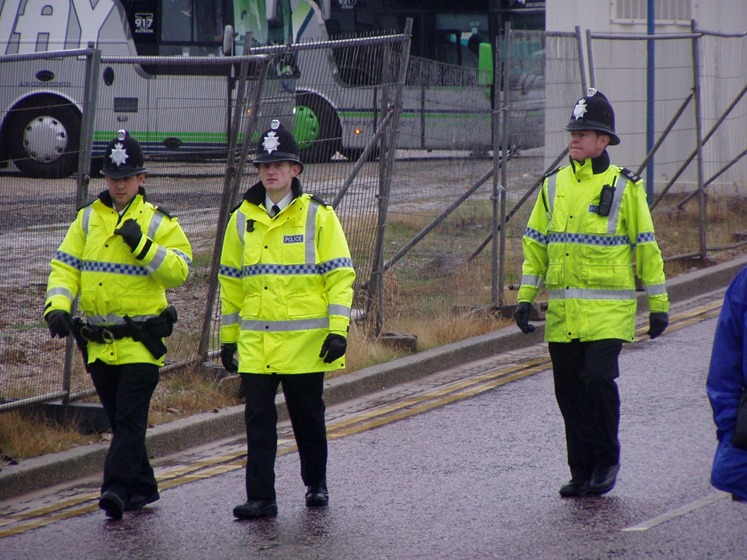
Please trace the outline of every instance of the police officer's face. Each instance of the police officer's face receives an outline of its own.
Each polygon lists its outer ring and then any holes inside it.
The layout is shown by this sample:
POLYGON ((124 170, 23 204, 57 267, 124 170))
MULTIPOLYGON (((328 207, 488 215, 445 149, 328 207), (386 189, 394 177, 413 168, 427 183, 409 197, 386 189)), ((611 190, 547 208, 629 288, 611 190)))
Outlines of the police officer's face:
POLYGON ((593 158, 597 157, 603 153, 609 143, 610 139, 609 135, 597 133, 595 130, 575 130, 570 132, 569 150, 570 156, 574 161, 582 162, 588 158, 593 158))
POLYGON ((274 202, 278 202, 290 192, 292 184, 292 179, 300 173, 301 169, 300 165, 287 161, 279 161, 281 162, 262 163, 258 165, 258 170, 260 177, 270 199, 274 202))
POLYGON ((113 201, 115 209, 119 211, 123 210, 132 200, 137 195, 139 188, 144 182, 146 174, 142 173, 141 174, 133 175, 119 179, 106 176, 107 187, 113 201))

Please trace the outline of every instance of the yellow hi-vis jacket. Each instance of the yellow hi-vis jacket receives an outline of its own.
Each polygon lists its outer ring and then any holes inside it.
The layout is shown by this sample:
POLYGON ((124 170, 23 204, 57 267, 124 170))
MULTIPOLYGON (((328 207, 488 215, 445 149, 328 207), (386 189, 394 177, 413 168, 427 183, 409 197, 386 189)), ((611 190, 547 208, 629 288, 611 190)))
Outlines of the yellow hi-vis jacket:
POLYGON ((610 339, 634 340, 637 299, 632 263, 635 258, 635 271, 645 287, 650 312, 668 312, 669 306, 661 253, 655 239, 653 224, 641 179, 628 170, 611 164, 602 172, 593 174, 591 158, 581 164, 573 162, 545 179, 522 240, 524 259, 518 302, 533 302, 543 281, 547 290, 548 308, 546 315, 545 340, 549 342, 587 341, 610 339), (615 190, 609 214, 606 218, 598 214, 601 188, 605 185, 615 186, 615 190))
POLYGON ((294 178, 292 188, 296 198, 273 219, 264 208, 265 189, 260 181, 247 191, 241 204, 231 215, 224 238, 219 275, 222 307, 221 343, 238 343, 239 373, 270 374, 296 374, 336 370, 344 367, 344 357, 326 365, 319 356, 325 338, 331 333, 347 337, 352 303, 355 273, 343 229, 333 209, 311 195, 301 193, 300 182, 294 178))
MULTIPOLYGON (((45 315, 54 309, 70 312, 73 301, 79 295, 79 308, 86 316, 86 320, 93 325, 123 325, 125 315, 136 321, 142 321, 159 315, 168 305, 165 290, 179 286, 186 280, 192 260, 191 246, 178 221, 145 200, 145 192, 142 187, 122 216, 113 207, 109 191, 102 192, 94 202, 80 209, 52 261, 46 296, 45 315), (133 252, 121 236, 113 233, 127 219, 137 220, 143 234, 138 246, 133 252)), ((106 344, 94 342, 87 343, 88 364, 98 359, 109 365, 136 363, 147 363, 163 365, 163 357, 156 360, 141 342, 125 337, 106 344)))

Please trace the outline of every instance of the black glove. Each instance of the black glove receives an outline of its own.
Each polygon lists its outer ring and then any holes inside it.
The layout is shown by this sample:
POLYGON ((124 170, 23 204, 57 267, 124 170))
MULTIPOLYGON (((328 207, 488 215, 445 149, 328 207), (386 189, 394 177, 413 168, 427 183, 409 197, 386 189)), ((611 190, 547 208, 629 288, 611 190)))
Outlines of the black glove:
POLYGON ((319 357, 322 358, 324 363, 331 363, 344 356, 347 346, 346 338, 336 334, 328 334, 322 346, 319 357))
POLYGON ((667 327, 669 322, 669 317, 667 312, 654 312, 649 314, 649 329, 647 334, 648 334, 652 340, 662 334, 667 327))
POLYGON ((529 318, 532 307, 532 304, 525 302, 519 302, 516 307, 513 315, 516 323, 520 329, 525 334, 529 334, 535 331, 535 327, 529 323, 529 318))
POLYGON ((134 251, 137 247, 142 237, 142 232, 139 224, 133 219, 128 219, 121 225, 119 229, 114 230, 114 233, 120 235, 130 248, 134 251))
POLYGON ((60 338, 65 338, 71 333, 71 315, 67 311, 55 310, 49 312, 45 317, 46 323, 47 321, 51 338, 59 337, 60 338))
POLYGON ((227 343, 222 345, 221 344, 220 358, 223 366, 227 373, 238 373, 238 363, 234 359, 234 355, 237 350, 237 343, 227 343))

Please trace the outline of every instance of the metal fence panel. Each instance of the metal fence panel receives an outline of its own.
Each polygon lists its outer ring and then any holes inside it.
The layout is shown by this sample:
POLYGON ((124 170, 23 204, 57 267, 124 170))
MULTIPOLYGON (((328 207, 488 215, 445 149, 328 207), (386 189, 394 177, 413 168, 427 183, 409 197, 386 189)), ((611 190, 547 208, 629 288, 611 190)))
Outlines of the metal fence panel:
MULTIPOLYGON (((358 301, 373 267, 371 256, 377 236, 377 201, 381 187, 379 162, 356 162, 356 158, 381 135, 380 127, 391 107, 383 104, 382 92, 398 83, 397 69, 407 58, 404 35, 282 47, 268 56, 253 52, 246 57, 101 57, 100 70, 101 89, 95 106, 92 177, 82 181, 83 197, 79 194, 75 175, 55 180, 24 177, 12 167, 0 175, 0 196, 3 203, 0 238, 3 255, 0 302, 6 311, 0 330, 0 411, 59 398, 84 398, 94 391, 71 341, 50 340, 42 315, 50 260, 75 216, 76 199, 88 203, 106 187, 98 172, 105 145, 123 127, 143 144, 148 172, 145 187, 150 200, 178 218, 193 246, 193 265, 186 284, 166 294, 178 309, 179 319, 174 333, 168 340, 167 371, 182 363, 200 362, 203 357, 198 351, 205 323, 209 332, 208 352, 217 348, 219 301, 209 302, 209 288, 217 286, 217 274, 211 268, 217 240, 223 236, 219 221, 221 203, 228 188, 231 207, 249 186, 260 179, 250 162, 260 134, 274 117, 298 132, 299 120, 295 111, 301 103, 316 110, 314 126, 320 127, 321 135, 306 137, 304 190, 335 203, 348 237, 358 276, 355 295, 358 301), (236 68, 242 60, 259 56, 271 65, 250 73, 244 99, 237 100, 236 68), (326 60, 366 60, 371 72, 367 78, 333 75, 326 60), (348 150, 341 148, 342 124, 352 125, 363 115, 370 118, 356 135, 359 144, 348 150), (72 363, 70 379, 64 379, 66 347, 72 363), (254 114, 260 117, 253 134, 248 126, 254 114), (233 152, 227 151, 233 134, 238 141, 233 152), (292 61, 298 72, 278 64, 292 61), (251 105, 254 94, 262 96, 258 106, 251 105), (329 162, 314 164, 309 161, 317 157, 329 162), (227 180, 237 165, 235 182, 227 180), (258 91, 258 76, 263 76, 262 91, 258 91), (241 116, 237 125, 232 116, 237 111, 241 116), (190 88, 202 92, 197 99, 190 88)), ((47 54, 24 58, 0 57, 3 77, 27 71, 22 64, 47 54)), ((80 81, 84 82, 85 61, 80 61, 80 81)), ((42 107, 43 111, 55 110, 59 102, 42 107)), ((77 142, 72 156, 77 160, 77 142)))
POLYGON ((2 140, 16 166, 33 173, 41 170, 49 176, 62 178, 47 180, 21 178, 18 174, 4 173, 0 176, 0 300, 3 312, 0 322, 0 399, 5 402, 20 399, 58 399, 63 389, 61 376, 65 350, 64 341, 51 340, 42 319, 49 261, 64 235, 66 226, 75 216, 77 181, 71 174, 77 165, 81 110, 70 99, 84 97, 76 84, 85 84, 86 51, 78 50, 62 55, 20 55, 0 57, 3 98, 13 100, 12 105, 2 108, 5 115, 2 140), (33 101, 22 100, 19 91, 29 91, 33 96, 33 101))

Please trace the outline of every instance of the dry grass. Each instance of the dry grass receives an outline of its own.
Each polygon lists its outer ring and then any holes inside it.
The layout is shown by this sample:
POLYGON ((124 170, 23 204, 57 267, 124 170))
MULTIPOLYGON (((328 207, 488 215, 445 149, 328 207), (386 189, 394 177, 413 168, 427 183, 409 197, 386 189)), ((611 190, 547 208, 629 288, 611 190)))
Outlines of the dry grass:
POLYGON ((73 422, 61 425, 45 418, 39 412, 25 411, 11 411, 0 414, 0 463, 63 451, 84 444, 102 440, 102 436, 96 434, 87 436, 79 434, 73 422))

